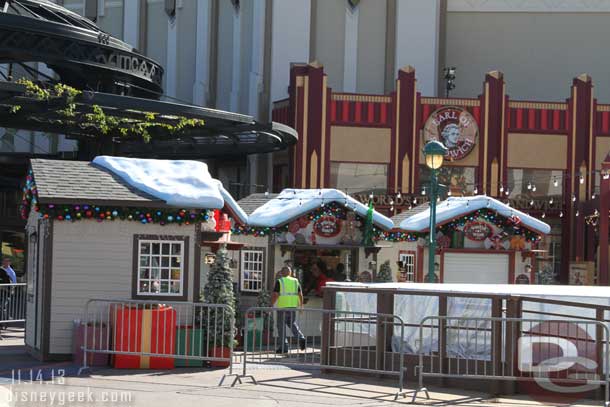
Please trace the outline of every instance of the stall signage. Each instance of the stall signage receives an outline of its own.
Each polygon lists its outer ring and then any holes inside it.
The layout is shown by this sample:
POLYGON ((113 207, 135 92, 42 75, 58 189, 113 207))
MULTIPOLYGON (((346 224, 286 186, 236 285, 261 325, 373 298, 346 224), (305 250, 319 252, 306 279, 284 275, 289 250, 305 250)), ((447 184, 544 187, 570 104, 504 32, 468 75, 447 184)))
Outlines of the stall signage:
POLYGON ((472 221, 467 223, 464 227, 464 232, 466 237, 471 240, 476 241, 483 241, 487 238, 491 236, 492 232, 490 225, 484 222, 472 221))
POLYGON ((423 133, 423 143, 434 140, 442 142, 448 150, 446 157, 449 160, 460 160, 466 157, 474 148, 478 134, 478 128, 475 118, 466 110, 459 107, 444 107, 432 113, 425 122, 423 133))
POLYGON ((329 238, 337 236, 341 230, 341 225, 340 220, 333 216, 323 216, 315 222, 313 227, 316 234, 322 237, 329 238))

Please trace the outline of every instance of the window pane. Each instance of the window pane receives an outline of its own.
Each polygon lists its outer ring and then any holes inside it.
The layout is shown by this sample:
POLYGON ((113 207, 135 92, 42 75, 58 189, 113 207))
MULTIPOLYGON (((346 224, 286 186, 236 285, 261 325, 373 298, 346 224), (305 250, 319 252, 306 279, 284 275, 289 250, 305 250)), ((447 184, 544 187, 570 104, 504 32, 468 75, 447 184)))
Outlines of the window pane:
POLYGON ((172 257, 171 262, 171 267, 180 267, 180 259, 177 257, 172 257))
POLYGON ((169 257, 163 257, 161 260, 161 266, 164 267, 169 267, 169 257))
POLYGON ((161 279, 169 279, 169 269, 162 269, 161 272, 161 279))
POLYGON ((148 293, 149 291, 149 282, 147 281, 141 281, 139 287, 139 292, 142 293, 148 293))
POLYGON ((170 251, 170 244, 168 243, 163 243, 162 246, 162 254, 168 255, 170 251))
POLYGON ((148 268, 144 268, 140 270, 140 278, 143 279, 149 279, 150 277, 150 270, 148 268))
POLYGON ((355 163, 331 162, 330 167, 330 186, 342 190, 347 190, 349 194, 355 194, 373 191, 375 193, 386 193, 387 189, 387 164, 373 164, 355 163))
POLYGON ((176 243, 172 244, 172 251, 171 253, 175 255, 181 254, 181 249, 180 251, 181 245, 179 243, 176 243))
POLYGON ((160 292, 163 293, 168 293, 169 291, 169 282, 165 281, 162 281, 161 284, 160 292))
POLYGON ((150 270, 152 270, 151 277, 153 279, 159 279, 160 275, 160 272, 158 268, 154 268, 150 270))
POLYGON ((179 293, 180 291, 180 283, 178 282, 172 282, 171 285, 171 292, 174 293, 179 293))
POLYGON ((150 254, 150 243, 140 243, 140 254, 150 254))
POLYGON ((150 257, 146 256, 142 256, 141 258, 140 256, 140 266, 143 267, 148 267, 150 264, 150 257))
MULTIPOLYGON (((475 167, 464 167, 443 165, 438 171, 438 182, 443 185, 447 186, 451 192, 451 196, 464 196, 475 195, 476 177, 475 167)), ((420 165, 419 169, 420 183, 422 190, 425 186, 427 190, 430 181, 430 169, 425 165, 420 165)), ((445 199, 448 193, 442 189, 439 192, 441 199, 445 199)), ((476 194, 482 193, 481 185, 478 185, 476 194)))
POLYGON ((175 280, 179 280, 181 277, 180 273, 180 269, 172 269, 171 272, 171 278, 175 280))
POLYGON ((160 243, 153 243, 152 246, 152 254, 160 254, 160 243))

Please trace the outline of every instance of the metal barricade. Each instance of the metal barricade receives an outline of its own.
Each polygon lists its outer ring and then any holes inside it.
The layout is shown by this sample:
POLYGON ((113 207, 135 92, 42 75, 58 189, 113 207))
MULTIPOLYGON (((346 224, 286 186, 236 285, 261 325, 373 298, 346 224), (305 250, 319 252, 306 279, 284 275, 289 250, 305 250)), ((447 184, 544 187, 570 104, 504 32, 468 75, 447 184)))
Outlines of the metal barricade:
POLYGON ((79 372, 88 368, 88 354, 97 354, 114 355, 116 366, 118 357, 123 361, 128 361, 130 356, 139 356, 153 367, 153 360, 158 363, 161 358, 170 358, 184 366, 194 365, 193 361, 205 361, 218 366, 229 367, 229 373, 224 375, 219 385, 229 376, 234 376, 236 381, 242 382, 239 375, 233 373, 233 353, 235 333, 234 313, 228 305, 185 302, 163 302, 155 301, 90 299, 86 304, 84 325, 83 354, 83 365, 79 372))
POLYGON ((18 283, 16 284, 0 284, 0 324, 15 322, 24 322, 26 315, 26 283, 18 283))
POLYGON ((404 336, 404 324, 401 318, 395 315, 322 309, 279 309, 268 307, 253 307, 246 311, 244 324, 243 377, 248 377, 256 384, 255 376, 247 374, 248 364, 262 364, 296 366, 302 368, 316 368, 397 376, 401 392, 403 384, 403 370, 404 356, 401 343, 396 352, 392 351, 392 340, 394 333, 404 336))
MULTIPOLYGON (((609 329, 602 321, 569 319, 534 319, 491 317, 462 317, 428 316, 421 321, 419 328, 419 361, 416 370, 419 380, 419 388, 413 395, 412 403, 422 391, 428 399, 428 392, 424 384, 424 378, 484 379, 494 381, 535 382, 543 391, 573 393, 578 391, 587 392, 604 385, 605 406, 609 405, 609 329)), ((405 398, 407 393, 401 393, 405 398)))

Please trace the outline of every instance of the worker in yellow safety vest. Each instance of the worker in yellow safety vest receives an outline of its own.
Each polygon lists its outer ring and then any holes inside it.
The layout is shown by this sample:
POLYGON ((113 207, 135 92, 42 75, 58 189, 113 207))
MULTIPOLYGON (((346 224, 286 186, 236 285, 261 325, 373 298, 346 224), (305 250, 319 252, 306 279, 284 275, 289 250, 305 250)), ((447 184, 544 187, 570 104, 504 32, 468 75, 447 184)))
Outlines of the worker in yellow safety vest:
POLYGON ((275 353, 289 353, 289 344, 286 335, 286 327, 290 327, 294 337, 298 339, 299 347, 302 351, 306 349, 306 339, 300 330, 296 320, 296 310, 302 306, 303 302, 302 290, 298 279, 292 277, 292 271, 290 267, 284 266, 280 272, 272 294, 272 303, 277 309, 277 327, 280 346, 275 353))

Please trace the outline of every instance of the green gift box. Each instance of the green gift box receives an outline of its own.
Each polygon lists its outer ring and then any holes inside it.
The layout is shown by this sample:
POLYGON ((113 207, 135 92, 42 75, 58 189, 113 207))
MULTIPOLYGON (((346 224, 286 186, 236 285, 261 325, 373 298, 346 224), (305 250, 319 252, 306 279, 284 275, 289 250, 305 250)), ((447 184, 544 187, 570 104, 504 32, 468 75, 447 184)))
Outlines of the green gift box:
MULTIPOLYGON (((176 333, 176 356, 197 356, 202 357, 206 355, 205 346, 205 340, 203 332, 203 329, 194 328, 191 326, 178 326, 176 333)), ((197 359, 183 359, 177 358, 175 361, 175 367, 203 367, 204 361, 197 359)))

